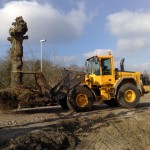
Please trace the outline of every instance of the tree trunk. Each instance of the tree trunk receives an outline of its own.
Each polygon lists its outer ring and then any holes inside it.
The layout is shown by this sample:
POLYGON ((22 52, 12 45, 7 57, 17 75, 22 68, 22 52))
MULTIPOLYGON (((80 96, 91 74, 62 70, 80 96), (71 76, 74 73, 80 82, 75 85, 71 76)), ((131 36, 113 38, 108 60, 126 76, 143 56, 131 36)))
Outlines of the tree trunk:
POLYGON ((11 87, 15 87, 23 84, 22 81, 23 74, 22 73, 22 69, 23 63, 22 59, 23 55, 23 45, 22 47, 23 41, 24 39, 28 39, 28 37, 23 35, 28 31, 27 26, 22 17, 21 16, 14 19, 17 21, 11 24, 15 27, 11 27, 9 30, 10 37, 8 37, 8 41, 10 41, 12 45, 12 48, 9 50, 11 51, 10 55, 12 68, 11 71, 12 71, 11 74, 11 87))

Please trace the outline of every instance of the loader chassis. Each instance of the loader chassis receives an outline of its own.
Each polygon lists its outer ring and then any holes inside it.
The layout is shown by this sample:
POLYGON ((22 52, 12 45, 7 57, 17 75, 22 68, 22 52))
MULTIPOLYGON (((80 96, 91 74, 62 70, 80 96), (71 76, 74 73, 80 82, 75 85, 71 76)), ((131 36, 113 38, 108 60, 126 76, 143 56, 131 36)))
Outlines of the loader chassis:
POLYGON ((71 90, 67 101, 75 110, 80 111, 84 111, 89 110, 93 107, 92 106, 95 101, 103 102, 108 105, 111 106, 118 106, 118 105, 125 108, 132 108, 137 106, 140 100, 140 97, 144 95, 146 93, 150 92, 150 86, 148 85, 143 85, 142 78, 142 73, 138 72, 125 71, 123 63, 124 63, 124 58, 121 62, 121 65, 120 70, 114 68, 114 60, 113 56, 109 54, 110 55, 102 56, 94 56, 86 60, 87 73, 85 76, 84 80, 75 86, 71 90))

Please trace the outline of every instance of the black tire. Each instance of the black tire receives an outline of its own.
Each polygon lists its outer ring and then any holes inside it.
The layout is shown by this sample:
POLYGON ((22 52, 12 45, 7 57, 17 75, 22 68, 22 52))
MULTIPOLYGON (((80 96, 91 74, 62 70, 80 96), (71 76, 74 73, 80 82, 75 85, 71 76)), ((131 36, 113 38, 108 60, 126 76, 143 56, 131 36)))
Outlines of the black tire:
POLYGON ((67 97, 64 98, 59 100, 59 103, 62 108, 66 110, 70 110, 69 109, 67 102, 67 97))
POLYGON ((139 103, 140 99, 140 93, 138 89, 134 84, 130 83, 125 83, 127 84, 122 85, 118 91, 117 96, 117 101, 120 106, 124 108, 132 108, 136 107, 139 103))
POLYGON ((111 100, 105 100, 104 103, 109 106, 112 107, 117 107, 118 105, 118 103, 116 99, 114 98, 109 99, 111 100))
POLYGON ((71 108, 72 106, 72 109, 78 112, 87 111, 91 110, 93 105, 94 99, 93 93, 91 91, 88 87, 82 86, 76 86, 71 92, 69 95, 68 100, 68 102, 71 107, 68 108, 71 108))

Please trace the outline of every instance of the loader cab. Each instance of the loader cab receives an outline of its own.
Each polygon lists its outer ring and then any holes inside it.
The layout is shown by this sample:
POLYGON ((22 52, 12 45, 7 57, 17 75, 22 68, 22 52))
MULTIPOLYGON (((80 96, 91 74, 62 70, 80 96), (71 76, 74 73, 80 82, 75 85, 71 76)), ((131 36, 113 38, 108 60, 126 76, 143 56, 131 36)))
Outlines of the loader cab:
POLYGON ((96 85, 99 86, 109 84, 114 84, 115 80, 114 69, 114 60, 112 56, 113 55, 108 55, 104 56, 95 56, 88 59, 87 59, 86 63, 87 73, 90 77, 92 82, 92 85, 96 85))

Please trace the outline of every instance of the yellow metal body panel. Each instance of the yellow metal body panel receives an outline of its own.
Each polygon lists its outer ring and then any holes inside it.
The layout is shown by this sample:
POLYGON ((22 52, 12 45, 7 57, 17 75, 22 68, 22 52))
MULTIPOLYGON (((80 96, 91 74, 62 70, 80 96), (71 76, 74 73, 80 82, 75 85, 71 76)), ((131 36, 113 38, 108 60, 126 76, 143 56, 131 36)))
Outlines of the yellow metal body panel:
POLYGON ((116 77, 115 75, 116 80, 115 84, 118 83, 116 82, 122 78, 126 79, 124 78, 128 79, 126 78, 131 78, 135 80, 138 85, 142 84, 141 83, 141 82, 140 78, 141 74, 140 72, 130 72, 127 71, 123 72, 116 72, 116 77))
POLYGON ((150 92, 150 85, 147 85, 143 86, 143 92, 146 93, 150 92))

